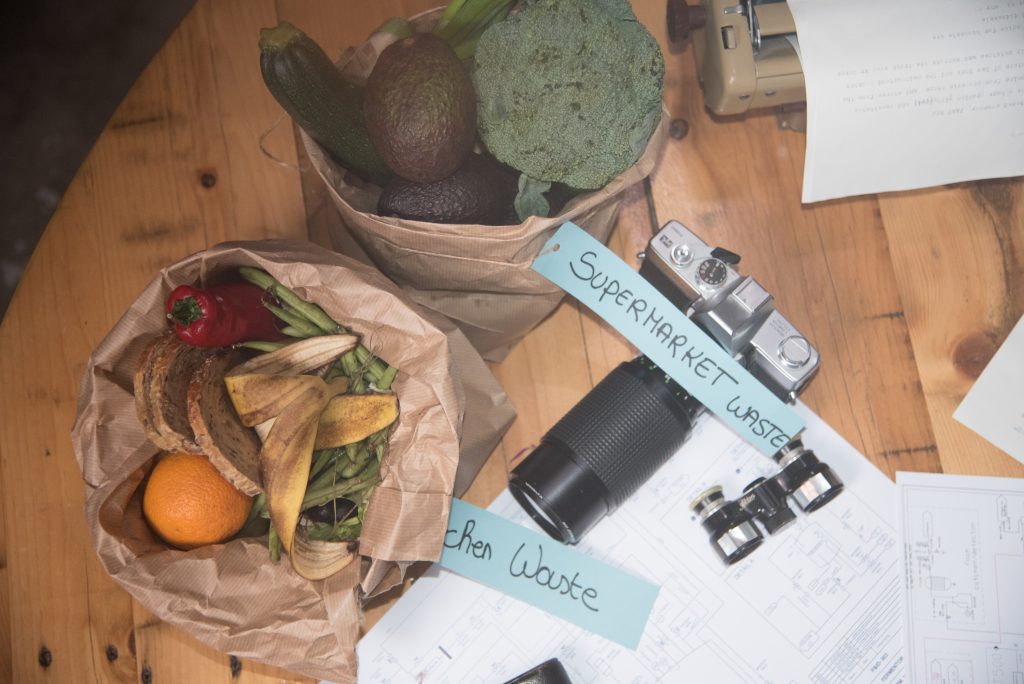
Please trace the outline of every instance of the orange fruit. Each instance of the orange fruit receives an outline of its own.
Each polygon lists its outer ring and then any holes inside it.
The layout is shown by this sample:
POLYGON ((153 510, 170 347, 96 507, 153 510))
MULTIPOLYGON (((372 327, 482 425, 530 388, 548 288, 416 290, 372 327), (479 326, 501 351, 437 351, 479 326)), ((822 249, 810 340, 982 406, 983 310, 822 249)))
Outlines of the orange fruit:
POLYGON ((222 542, 237 533, 245 523, 251 508, 251 499, 225 479, 205 456, 174 451, 161 459, 150 474, 143 497, 143 512, 147 521, 156 533, 169 544, 182 549, 189 549, 204 545, 222 542))

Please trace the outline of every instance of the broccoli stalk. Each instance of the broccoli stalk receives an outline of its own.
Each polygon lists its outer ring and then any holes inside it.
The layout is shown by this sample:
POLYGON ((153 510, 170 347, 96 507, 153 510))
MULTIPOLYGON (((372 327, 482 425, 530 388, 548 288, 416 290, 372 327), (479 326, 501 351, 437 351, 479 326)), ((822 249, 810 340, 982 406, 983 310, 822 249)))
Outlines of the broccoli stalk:
POLYGON ((550 204, 544 194, 551 189, 551 183, 547 181, 538 181, 529 177, 525 174, 520 174, 518 185, 518 192, 513 204, 519 221, 524 221, 530 216, 534 215, 542 217, 548 217, 550 210, 550 204))

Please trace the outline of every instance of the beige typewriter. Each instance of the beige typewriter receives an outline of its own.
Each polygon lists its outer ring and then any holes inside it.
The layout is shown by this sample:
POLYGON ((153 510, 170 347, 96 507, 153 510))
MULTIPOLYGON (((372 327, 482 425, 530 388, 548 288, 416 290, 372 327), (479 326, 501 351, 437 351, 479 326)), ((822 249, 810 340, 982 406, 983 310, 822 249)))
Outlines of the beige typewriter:
MULTIPOLYGON (((786 2, 777 0, 700 0, 698 4, 687 4, 685 0, 667 0, 667 20, 669 40, 675 52, 681 49, 688 37, 692 39, 700 82, 707 108, 713 113, 723 115, 741 114, 753 108, 780 107, 780 113, 802 113, 805 97, 804 78, 797 50, 795 23, 786 2)), ((788 127, 799 127, 798 121, 792 121, 788 127)), ((784 118, 780 115, 781 125, 788 126, 784 118)))

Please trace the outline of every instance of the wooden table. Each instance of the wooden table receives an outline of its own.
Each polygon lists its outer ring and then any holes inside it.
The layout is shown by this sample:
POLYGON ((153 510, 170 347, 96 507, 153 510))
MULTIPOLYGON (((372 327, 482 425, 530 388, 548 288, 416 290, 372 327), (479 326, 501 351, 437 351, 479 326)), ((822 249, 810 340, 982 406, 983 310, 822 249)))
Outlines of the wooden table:
MULTIPOLYGON (((301 147, 287 118, 267 136, 264 146, 285 164, 272 163, 260 150, 260 137, 282 114, 258 75, 257 29, 286 19, 306 30, 332 54, 361 41, 386 18, 426 10, 439 0, 200 0, 129 93, 81 167, 31 260, 0 330, 0 467, 0 681, 230 681, 230 659, 149 615, 101 569, 91 546, 83 515, 83 487, 69 439, 79 381, 88 355, 160 267, 222 240, 308 236, 323 243, 327 224, 338 219, 318 180, 302 162, 301 147)), ((804 206, 799 201, 805 136, 778 129, 771 111, 716 121, 703 110, 691 54, 667 55, 666 103, 673 116, 689 122, 688 136, 669 140, 652 185, 658 223, 676 217, 706 238, 744 255, 743 267, 775 294, 782 310, 821 350, 822 369, 802 399, 890 477, 898 469, 1022 477, 1024 467, 952 419, 952 412, 1024 309, 1024 181, 998 180, 804 206)), ((571 300, 566 302, 494 369, 520 414, 474 486, 468 499, 486 505, 504 486, 507 460, 532 443, 631 350, 624 340, 571 300)), ((642 186, 628 193, 611 245, 630 260, 653 231, 642 186)), ((638 15, 664 45, 663 0, 636 0, 638 15)), ((283 671, 237 661, 241 681, 296 679, 283 671)), ((367 618, 371 624, 385 607, 376 607, 367 618)))

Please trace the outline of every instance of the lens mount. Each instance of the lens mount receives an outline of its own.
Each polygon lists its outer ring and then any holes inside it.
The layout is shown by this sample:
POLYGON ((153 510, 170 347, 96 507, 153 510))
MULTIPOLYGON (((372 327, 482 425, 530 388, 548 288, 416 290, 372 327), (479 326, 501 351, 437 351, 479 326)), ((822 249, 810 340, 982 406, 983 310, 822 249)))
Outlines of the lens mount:
POLYGON ((576 544, 585 532, 609 512, 609 491, 592 470, 576 460, 572 451, 558 440, 546 435, 542 443, 510 473, 508 487, 513 496, 530 516, 547 534, 566 544, 576 544))

